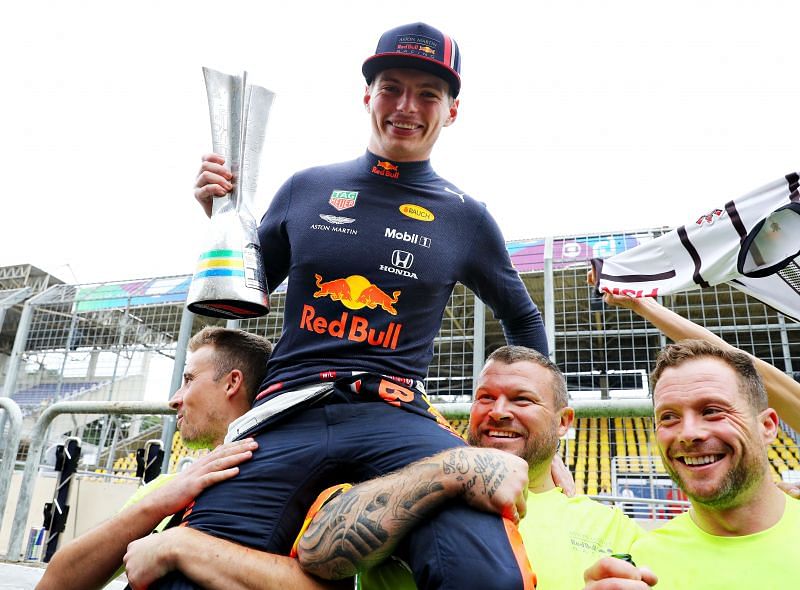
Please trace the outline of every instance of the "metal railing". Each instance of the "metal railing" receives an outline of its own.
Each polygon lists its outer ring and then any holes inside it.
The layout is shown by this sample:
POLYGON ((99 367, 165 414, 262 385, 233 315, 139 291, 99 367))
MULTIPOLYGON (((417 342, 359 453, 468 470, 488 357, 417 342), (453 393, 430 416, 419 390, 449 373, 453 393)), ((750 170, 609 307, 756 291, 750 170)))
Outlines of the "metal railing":
POLYGON ((50 423, 58 416, 64 414, 157 414, 167 415, 176 413, 164 402, 92 402, 74 401, 72 402, 59 402, 47 408, 39 417, 31 433, 30 445, 20 487, 17 505, 12 526, 8 550, 6 557, 9 561, 21 561, 23 557, 22 548, 32 497, 33 485, 50 423))
MULTIPOLYGON (((14 401, 7 397, 0 397, 0 409, 5 410, 4 415, 7 415, 10 422, 8 427, 9 431, 9 435, 5 443, 3 463, 0 466, 0 530, 2 528, 4 513, 8 498, 11 481, 20 441, 22 428, 22 413, 19 407, 14 401)), ((2 427, 0 427, 0 437, 3 433, 2 427)))

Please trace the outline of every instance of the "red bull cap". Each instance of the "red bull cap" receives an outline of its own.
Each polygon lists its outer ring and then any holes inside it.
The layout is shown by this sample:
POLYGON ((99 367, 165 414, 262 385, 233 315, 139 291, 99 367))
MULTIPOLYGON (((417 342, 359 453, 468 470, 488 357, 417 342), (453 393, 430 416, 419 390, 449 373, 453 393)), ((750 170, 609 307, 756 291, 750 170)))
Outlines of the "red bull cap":
POLYGON ((460 91, 460 52, 455 40, 432 26, 419 22, 398 27, 385 32, 380 38, 374 55, 368 58, 362 66, 362 72, 369 85, 380 71, 391 68, 411 68, 425 71, 444 79, 450 86, 453 97, 457 97, 460 91))

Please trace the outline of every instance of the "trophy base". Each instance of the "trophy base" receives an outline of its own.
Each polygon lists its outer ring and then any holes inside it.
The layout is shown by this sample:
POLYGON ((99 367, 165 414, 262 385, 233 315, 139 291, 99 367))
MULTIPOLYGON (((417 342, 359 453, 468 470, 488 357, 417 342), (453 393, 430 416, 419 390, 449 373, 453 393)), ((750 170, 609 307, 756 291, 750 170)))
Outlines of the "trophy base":
POLYGON ((213 300, 205 300, 195 301, 187 305, 188 309, 193 313, 204 316, 227 319, 246 319, 263 316, 269 314, 269 307, 264 305, 248 301, 228 299, 215 299, 213 300))

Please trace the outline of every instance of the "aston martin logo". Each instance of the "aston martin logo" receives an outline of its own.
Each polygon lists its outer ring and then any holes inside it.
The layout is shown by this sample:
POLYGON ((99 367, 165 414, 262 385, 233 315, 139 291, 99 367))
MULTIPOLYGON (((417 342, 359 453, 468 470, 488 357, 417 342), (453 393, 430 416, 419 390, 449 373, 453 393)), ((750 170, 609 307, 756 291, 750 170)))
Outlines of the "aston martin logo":
POLYGON ((320 218, 329 223, 338 225, 354 223, 355 219, 346 217, 329 215, 323 214, 319 214, 320 218))

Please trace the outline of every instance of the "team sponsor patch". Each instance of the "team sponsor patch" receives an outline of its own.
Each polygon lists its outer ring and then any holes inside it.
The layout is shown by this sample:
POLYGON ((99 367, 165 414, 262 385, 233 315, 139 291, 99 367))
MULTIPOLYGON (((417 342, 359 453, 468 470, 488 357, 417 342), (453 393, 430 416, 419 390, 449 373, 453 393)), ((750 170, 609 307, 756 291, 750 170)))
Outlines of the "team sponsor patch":
POLYGON ((347 277, 324 281, 321 275, 315 273, 315 283, 318 290, 313 294, 314 298, 328 297, 334 301, 339 301, 347 308, 357 310, 367 306, 370 310, 379 307, 392 315, 397 315, 397 311, 394 307, 402 291, 395 291, 390 295, 385 292, 365 277, 358 275, 352 275, 347 277))
POLYGON ((320 218, 329 223, 338 225, 354 223, 355 219, 346 217, 329 215, 323 214, 319 214, 320 218))
POLYGON ((429 249, 431 245, 431 238, 415 233, 411 233, 404 231, 400 231, 394 228, 386 227, 384 237, 386 238, 398 240, 412 244, 421 246, 429 249))
POLYGON ((427 222, 432 222, 435 218, 434 214, 429 210, 419 205, 413 204, 404 204, 399 207, 399 211, 404 215, 412 219, 427 222))
POLYGON ((392 257, 391 266, 382 264, 379 266, 379 270, 402 276, 409 278, 418 279, 416 273, 410 270, 412 268, 414 261, 414 255, 410 252, 402 250, 393 250, 392 257))
POLYGON ((352 341, 393 350, 397 347, 403 323, 391 321, 387 325, 379 321, 377 327, 367 318, 351 312, 365 307, 371 310, 380 309, 393 316, 397 315, 396 306, 402 291, 393 291, 390 295, 364 276, 356 275, 324 281, 321 275, 315 273, 315 283, 318 290, 312 295, 315 299, 328 298, 339 303, 349 310, 333 316, 326 316, 312 304, 303 304, 299 328, 318 334, 352 341))
POLYGON ((402 35, 397 37, 395 52, 422 56, 430 58, 434 58, 437 48, 439 44, 437 40, 421 35, 402 35))
POLYGON ((329 204, 339 211, 351 208, 355 206, 358 195, 358 191, 333 190, 329 199, 329 204))
POLYGON ((372 166, 371 172, 376 175, 387 177, 392 179, 396 179, 400 177, 399 166, 388 161, 384 161, 379 159, 376 164, 372 166))
POLYGON ((465 193, 459 193, 445 186, 444 191, 454 195, 458 197, 461 201, 463 204, 465 201, 464 199, 465 193))
POLYGON ((327 222, 327 224, 311 224, 310 229, 318 231, 323 231, 350 235, 354 236, 358 234, 358 230, 347 226, 348 224, 353 223, 356 219, 344 217, 320 214, 319 217, 323 220, 327 222))

